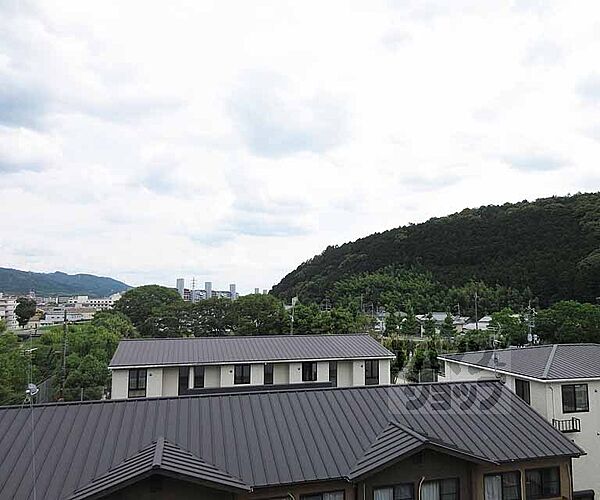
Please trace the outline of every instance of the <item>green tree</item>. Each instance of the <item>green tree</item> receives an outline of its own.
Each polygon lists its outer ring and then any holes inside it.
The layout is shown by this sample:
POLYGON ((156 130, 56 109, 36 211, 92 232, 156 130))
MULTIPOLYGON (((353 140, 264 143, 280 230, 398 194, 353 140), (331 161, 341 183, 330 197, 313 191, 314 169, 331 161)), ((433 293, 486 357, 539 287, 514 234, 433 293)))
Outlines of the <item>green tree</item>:
POLYGON ((543 342, 547 343, 600 342, 600 306, 572 301, 561 301, 546 309, 539 312, 536 319, 535 332, 543 342))
POLYGON ((527 335, 528 331, 527 323, 523 319, 521 315, 515 313, 509 308, 505 308, 498 312, 492 314, 492 319, 490 326, 492 329, 499 333, 499 339, 506 345, 522 346, 528 343, 527 335))
POLYGON ((35 314, 37 309, 37 306, 35 300, 29 298, 23 297, 17 298, 17 305, 14 312, 17 317, 17 321, 20 327, 24 327, 35 314))
POLYGON ((396 363, 398 367, 398 370, 401 371, 404 367, 406 363, 406 354, 404 350, 405 349, 400 348, 396 353, 396 363))
POLYGON ((399 321, 397 313, 392 311, 386 315, 385 322, 385 336, 392 336, 397 334, 399 330, 399 321))
MULTIPOLYGON (((27 383, 27 368, 28 364, 17 336, 13 333, 9 332, 0 333, 0 405, 5 404, 16 404, 22 402, 25 396, 25 391, 27 383)), ((0 332, 2 332, 2 325, 0 320, 0 332)))
POLYGON ((409 308, 406 316, 400 325, 400 331, 403 335, 408 336, 418 336, 420 332, 420 327, 413 310, 409 308))
POLYGON ((436 324, 434 319, 431 313, 428 313, 426 317, 423 321, 423 332, 424 336, 429 337, 434 337, 436 334, 436 324))
POLYGON ((272 295, 262 294, 253 294, 239 297, 234 303, 233 312, 234 332, 239 335, 251 335, 280 334, 288 331, 289 327, 289 323, 287 314, 281 301, 272 295))
POLYGON ((114 305, 114 310, 124 314, 129 318, 136 328, 140 328, 148 318, 150 318, 155 310, 171 304, 183 303, 183 300, 176 290, 157 285, 145 285, 127 291, 114 305))
POLYGON ((450 338, 454 336, 456 332, 454 325, 454 319, 452 315, 448 312, 440 328, 440 334, 442 338, 450 338))
POLYGON ((117 334, 123 338, 134 338, 139 336, 136 329, 130 319, 126 315, 121 312, 113 310, 97 311, 90 323, 94 326, 104 328, 117 334))

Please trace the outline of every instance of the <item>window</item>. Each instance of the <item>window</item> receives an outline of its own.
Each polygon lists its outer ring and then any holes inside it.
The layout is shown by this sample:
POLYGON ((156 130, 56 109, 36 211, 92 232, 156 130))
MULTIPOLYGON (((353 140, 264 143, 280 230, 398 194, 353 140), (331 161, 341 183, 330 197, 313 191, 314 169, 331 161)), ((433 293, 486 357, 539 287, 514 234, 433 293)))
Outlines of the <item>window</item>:
POLYGON ((379 384, 379 360, 365 360, 365 385, 375 385, 379 384))
POLYGON ((411 483, 403 483, 405 484, 400 484, 383 488, 374 489, 373 500, 414 500, 414 485, 411 483))
POLYGON ((129 398, 144 397, 146 396, 146 383, 147 369, 130 369, 129 372, 128 395, 129 398))
POLYGON ((317 381, 317 362, 302 362, 302 381, 306 382, 309 381, 317 381))
POLYGON ((492 474, 484 476, 484 496, 485 500, 520 500, 521 496, 521 487, 520 474, 518 471, 496 474, 492 474))
POLYGON ((558 467, 526 470, 526 496, 527 500, 532 500, 556 497, 560 496, 560 474, 558 467))
POLYGON ((332 387, 337 387, 337 361, 330 361, 329 364, 329 380, 331 383, 332 387))
POLYGON ((235 365, 234 370, 234 384, 250 384, 250 364, 244 364, 242 365, 235 365))
POLYGON ((530 385, 529 381, 519 379, 515 379, 515 390, 516 394, 528 404, 530 404, 530 385))
POLYGON ((194 368, 193 385, 194 388, 203 388, 204 386, 204 373, 205 371, 204 366, 195 366, 194 368))
POLYGON ((189 385, 189 373, 190 367, 186 366, 180 366, 179 369, 179 382, 178 380, 179 395, 183 395, 188 393, 189 385))
POLYGON ((438 374, 443 377, 447 376, 446 375, 445 371, 446 369, 445 361, 443 360, 439 360, 438 358, 438 374))
POLYGON ((589 411, 588 388, 587 384, 571 384, 571 385, 562 385, 562 395, 563 413, 581 412, 585 412, 589 411))
POLYGON ((300 498, 302 500, 344 500, 344 491, 332 491, 334 492, 316 493, 317 494, 301 495, 300 498))
POLYGON ((433 481, 426 481, 422 484, 421 491, 421 500, 459 500, 459 482, 457 478, 452 478, 450 479, 445 479, 433 481))
POLYGON ((274 368, 273 364, 265 364, 264 367, 264 384, 267 385, 272 385, 273 383, 273 372, 274 368))

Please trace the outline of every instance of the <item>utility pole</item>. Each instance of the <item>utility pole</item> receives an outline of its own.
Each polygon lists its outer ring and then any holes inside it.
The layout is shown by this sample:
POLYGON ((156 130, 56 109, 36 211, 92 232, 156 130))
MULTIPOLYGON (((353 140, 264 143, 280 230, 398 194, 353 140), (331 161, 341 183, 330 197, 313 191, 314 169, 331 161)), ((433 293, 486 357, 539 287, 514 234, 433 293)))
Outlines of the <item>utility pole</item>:
POLYGON ((290 335, 293 335, 294 319, 294 309, 297 302, 298 301, 298 297, 296 296, 297 297, 293 297, 291 303, 292 303, 291 314, 291 324, 290 335))
POLYGON ((475 320, 476 328, 477 332, 479 330, 478 323, 478 292, 476 288, 474 297, 475 303, 475 320))
POLYGON ((64 393, 66 378, 66 363, 67 341, 67 312, 65 307, 64 315, 63 328, 63 341, 62 364, 62 373, 61 382, 60 399, 64 401, 64 393))

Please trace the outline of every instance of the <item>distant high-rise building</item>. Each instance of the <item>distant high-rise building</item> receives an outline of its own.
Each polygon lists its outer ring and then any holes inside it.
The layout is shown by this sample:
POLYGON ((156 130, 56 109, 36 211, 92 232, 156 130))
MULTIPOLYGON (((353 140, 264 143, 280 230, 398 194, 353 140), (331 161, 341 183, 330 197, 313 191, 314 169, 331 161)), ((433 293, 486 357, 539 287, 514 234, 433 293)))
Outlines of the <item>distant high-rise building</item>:
POLYGON ((176 281, 176 287, 178 292, 182 298, 184 298, 185 290, 185 283, 184 278, 178 278, 176 281))
POLYGON ((230 294, 230 298, 231 300, 235 300, 237 297, 236 288, 236 284, 234 283, 229 285, 230 294))
POLYGON ((259 294, 260 292, 259 288, 255 288, 254 290, 254 294, 259 294))
POLYGON ((268 290, 267 289, 263 289, 263 292, 261 292, 265 295, 268 294, 268 290))
POLYGON ((205 298, 208 299, 212 298, 212 282, 205 282, 205 298))

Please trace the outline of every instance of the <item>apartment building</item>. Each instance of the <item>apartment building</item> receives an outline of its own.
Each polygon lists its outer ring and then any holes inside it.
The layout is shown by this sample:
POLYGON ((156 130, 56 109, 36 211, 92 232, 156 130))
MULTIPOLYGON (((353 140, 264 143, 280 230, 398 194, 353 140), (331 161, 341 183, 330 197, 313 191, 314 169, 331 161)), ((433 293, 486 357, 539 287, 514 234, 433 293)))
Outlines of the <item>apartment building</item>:
POLYGON ((0 291, 0 321, 4 321, 5 324, 8 329, 15 329, 18 327, 18 323, 17 318, 15 314, 15 309, 17 305, 17 301, 15 297, 10 297, 4 296, 0 291))
POLYGON ((390 383, 390 362, 395 356, 368 335, 270 335, 266 336, 236 336, 189 338, 121 340, 108 368, 112 371, 112 399, 152 396, 170 396, 192 394, 217 389, 236 389, 255 386, 284 386, 300 384, 315 384, 339 386, 382 385, 390 383))
POLYGON ((542 415, 553 425, 575 443, 586 450, 587 455, 575 460, 573 469, 575 490, 593 490, 596 495, 600 494, 600 344, 555 344, 529 347, 441 355, 439 359, 443 366, 439 381, 457 381, 497 379, 542 415))
POLYGON ((119 499, 306 500, 536 500, 543 498, 572 499, 571 461, 583 451, 503 385, 492 381, 422 385, 419 390, 432 395, 415 406, 415 386, 377 386, 217 394, 185 397, 114 400, 0 408, 1 446, 7 452, 0 455, 0 498, 32 499, 35 486, 39 498, 47 500, 119 499), (459 394, 473 394, 465 405, 459 394), (35 449, 29 446, 35 435, 35 449))

